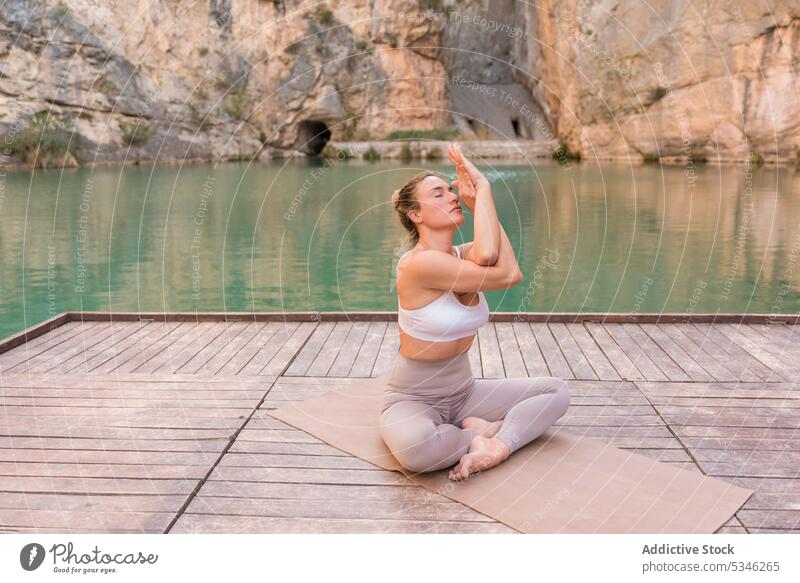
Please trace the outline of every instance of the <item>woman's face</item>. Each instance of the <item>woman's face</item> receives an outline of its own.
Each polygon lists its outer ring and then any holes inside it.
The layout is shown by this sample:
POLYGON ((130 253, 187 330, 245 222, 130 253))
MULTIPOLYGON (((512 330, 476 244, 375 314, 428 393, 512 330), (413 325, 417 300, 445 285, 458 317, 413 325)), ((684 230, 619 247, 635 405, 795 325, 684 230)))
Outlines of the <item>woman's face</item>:
POLYGON ((417 185, 416 195, 421 207, 417 213, 422 219, 423 224, 432 229, 459 227, 464 223, 464 214, 457 195, 451 191, 449 184, 443 179, 436 176, 428 176, 417 185))

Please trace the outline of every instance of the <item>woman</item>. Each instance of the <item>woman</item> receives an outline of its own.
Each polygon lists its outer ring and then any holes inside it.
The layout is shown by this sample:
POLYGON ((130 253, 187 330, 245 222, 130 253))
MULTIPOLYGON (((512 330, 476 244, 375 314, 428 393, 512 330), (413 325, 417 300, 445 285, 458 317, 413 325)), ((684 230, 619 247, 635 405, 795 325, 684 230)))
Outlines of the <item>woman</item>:
POLYGON ((400 349, 387 379, 380 418, 381 435, 397 460, 411 472, 428 472, 456 465, 449 473, 450 480, 461 480, 501 463, 512 453, 540 435, 568 410, 570 396, 565 380, 553 377, 500 379, 473 379, 468 354, 477 330, 487 322, 490 314, 483 291, 510 288, 524 280, 513 250, 496 214, 488 179, 462 155, 458 145, 450 145, 447 152, 456 169, 456 180, 449 184, 433 172, 421 172, 393 194, 394 207, 414 246, 398 260, 397 278, 400 349), (453 233, 465 221, 459 198, 474 215, 474 241, 453 248, 453 233), (450 187, 458 188, 457 196, 450 187))

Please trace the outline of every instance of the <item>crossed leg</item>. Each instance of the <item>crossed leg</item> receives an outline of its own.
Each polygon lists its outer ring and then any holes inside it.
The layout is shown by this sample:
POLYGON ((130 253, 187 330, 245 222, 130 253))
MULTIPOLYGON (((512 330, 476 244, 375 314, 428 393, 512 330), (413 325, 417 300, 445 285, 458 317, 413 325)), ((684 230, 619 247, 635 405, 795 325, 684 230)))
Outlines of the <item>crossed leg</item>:
POLYGON ((491 467, 541 434, 566 412, 570 399, 567 382, 555 377, 491 379, 476 379, 467 397, 458 409, 449 415, 430 404, 409 400, 395 403, 381 413, 379 425, 382 438, 398 461, 407 469, 414 472, 428 472, 452 466, 458 462, 457 470, 460 478, 468 477, 470 473, 491 467), (498 444, 505 454, 497 461, 498 444), (490 425, 500 419, 502 423, 498 429, 490 425))
POLYGON ((459 463, 450 473, 450 479, 464 479, 474 472, 487 469, 504 461, 510 454, 539 436, 567 411, 570 400, 570 393, 566 382, 556 377, 537 377, 539 378, 477 379, 468 397, 451 420, 465 427, 478 427, 480 423, 495 422, 502 419, 502 424, 493 436, 479 435, 474 438, 467 453, 460 459, 459 463))
POLYGON ((379 420, 379 428, 382 437, 394 456, 401 465, 412 472, 428 472, 452 466, 468 452, 472 439, 478 434, 475 430, 456 426, 445 421, 446 414, 435 407, 421 402, 408 400, 395 403, 383 411, 379 420))

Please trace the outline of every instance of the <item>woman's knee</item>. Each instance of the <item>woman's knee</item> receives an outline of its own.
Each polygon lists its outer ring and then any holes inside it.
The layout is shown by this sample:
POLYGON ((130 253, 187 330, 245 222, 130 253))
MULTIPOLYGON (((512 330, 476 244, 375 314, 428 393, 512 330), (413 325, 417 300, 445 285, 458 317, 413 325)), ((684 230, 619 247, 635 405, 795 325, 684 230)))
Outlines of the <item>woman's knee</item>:
POLYGON ((390 448, 395 459, 407 470, 417 473, 431 471, 436 468, 437 464, 440 460, 435 459, 435 452, 434 444, 428 439, 413 441, 402 439, 390 448))
POLYGON ((557 399, 555 399, 559 413, 559 417, 563 416, 567 411, 569 407, 571 399, 571 393, 567 382, 562 379, 554 377, 554 382, 556 389, 555 394, 557 399))
POLYGON ((436 430, 435 423, 415 423, 411 421, 400 422, 393 424, 383 417, 380 426, 381 436, 395 458, 403 467, 413 472, 427 471, 432 462, 431 458, 436 430))

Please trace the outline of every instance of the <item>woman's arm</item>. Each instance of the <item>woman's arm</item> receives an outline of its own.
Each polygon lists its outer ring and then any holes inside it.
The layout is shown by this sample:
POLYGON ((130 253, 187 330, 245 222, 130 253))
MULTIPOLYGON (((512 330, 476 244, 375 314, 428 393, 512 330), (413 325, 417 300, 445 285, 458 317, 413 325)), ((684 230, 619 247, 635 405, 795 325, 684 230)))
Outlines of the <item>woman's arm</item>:
POLYGON ((487 179, 481 178, 475 186, 477 191, 474 215, 474 239, 472 253, 478 263, 484 265, 495 265, 498 260, 502 241, 502 229, 496 211, 490 185, 487 179))
POLYGON ((499 225, 501 236, 501 242, 498 257, 494 263, 488 263, 485 258, 473 252, 474 246, 474 242, 470 242, 459 246, 462 258, 469 260, 481 266, 497 265, 501 254, 510 252, 513 259, 513 263, 516 267, 516 270, 521 272, 512 247, 501 223, 499 225))
POLYGON ((481 265, 493 265, 497 262, 501 245, 501 234, 502 228, 498 219, 489 181, 472 163, 462 155, 459 144, 451 144, 448 150, 448 155, 456 168, 457 180, 453 182, 458 188, 459 196, 474 215, 474 239, 470 259, 481 265))

